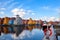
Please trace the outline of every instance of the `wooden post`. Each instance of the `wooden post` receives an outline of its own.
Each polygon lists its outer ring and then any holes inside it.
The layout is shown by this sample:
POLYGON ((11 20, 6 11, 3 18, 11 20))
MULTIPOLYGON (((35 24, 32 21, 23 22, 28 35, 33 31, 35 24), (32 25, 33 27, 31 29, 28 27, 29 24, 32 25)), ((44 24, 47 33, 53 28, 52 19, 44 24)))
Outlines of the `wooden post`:
POLYGON ((58 40, 58 35, 56 33, 56 40, 58 40))
POLYGON ((0 37, 1 35, 1 25, 0 27, 0 37))

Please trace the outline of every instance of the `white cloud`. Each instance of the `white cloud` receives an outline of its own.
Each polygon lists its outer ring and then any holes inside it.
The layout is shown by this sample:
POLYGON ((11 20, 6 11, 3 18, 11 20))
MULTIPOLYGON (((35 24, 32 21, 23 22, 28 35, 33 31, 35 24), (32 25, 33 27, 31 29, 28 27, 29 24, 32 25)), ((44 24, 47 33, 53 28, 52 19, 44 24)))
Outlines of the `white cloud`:
POLYGON ((26 12, 30 13, 33 11, 29 10, 26 12))
POLYGON ((10 9, 14 6, 20 3, 16 2, 15 2, 13 3, 6 8, 9 9, 10 9))
POLYGON ((31 10, 27 10, 27 12, 28 14, 35 15, 35 14, 36 13, 31 10))
POLYGON ((22 17, 26 14, 25 13, 24 9, 18 9, 16 8, 12 10, 14 16, 15 15, 20 15, 18 16, 22 17))
POLYGON ((35 15, 35 13, 32 13, 32 15, 35 15))
POLYGON ((5 11, 0 11, 0 16, 1 18, 6 17, 8 16, 3 12, 5 11))
POLYGON ((23 3, 16 8, 22 8, 24 5, 24 3, 23 3))
POLYGON ((45 16, 40 18, 41 20, 49 22, 50 21, 54 21, 52 22, 56 21, 59 21, 59 18, 53 17, 47 17, 45 16))
POLYGON ((49 8, 49 6, 44 6, 41 8, 48 10, 49 8))
POLYGON ((0 6, 4 7, 11 2, 15 0, 9 0, 7 1, 1 4, 4 4, 0 6))
POLYGON ((56 8, 55 10, 59 13, 60 13, 60 8, 56 8))
POLYGON ((49 21, 57 21, 55 20, 56 18, 55 17, 51 17, 50 16, 49 21))
POLYGON ((31 15, 35 14, 31 11, 33 10, 27 10, 20 8, 22 9, 16 8, 11 11, 13 14, 13 16, 18 15, 21 17, 23 17, 27 14, 31 15))
POLYGON ((60 21, 60 19, 58 18, 56 18, 56 21, 60 21))
POLYGON ((41 20, 46 21, 47 21, 48 17, 44 16, 40 18, 41 20))
POLYGON ((6 8, 0 8, 0 10, 6 10, 6 8))
POLYGON ((40 7, 41 9, 46 10, 53 11, 57 12, 59 9, 60 8, 56 8, 49 6, 44 6, 40 7))
POLYGON ((1 10, 0 14, 4 14, 3 10, 2 12, 1 10))

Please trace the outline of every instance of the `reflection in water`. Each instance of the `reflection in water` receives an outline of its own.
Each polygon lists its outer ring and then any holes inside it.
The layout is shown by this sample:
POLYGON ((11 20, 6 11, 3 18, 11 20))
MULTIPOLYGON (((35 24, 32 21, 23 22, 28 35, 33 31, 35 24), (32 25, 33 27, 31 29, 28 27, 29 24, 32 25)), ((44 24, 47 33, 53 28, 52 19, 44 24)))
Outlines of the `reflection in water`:
POLYGON ((60 36, 58 36, 58 40, 60 40, 60 36))
MULTIPOLYGON (((43 40, 44 36, 44 33, 42 29, 38 29, 36 28, 31 31, 29 30, 25 30, 17 37, 16 38, 15 34, 4 34, 0 36, 0 40, 43 40)), ((60 40, 60 36, 58 36, 58 40, 60 40)))
POLYGON ((42 29, 36 29, 38 28, 31 30, 33 31, 25 30, 17 37, 14 36, 14 34, 7 34, 0 36, 0 39, 3 40, 1 39, 7 40, 11 40, 15 39, 20 40, 42 40, 44 36, 44 33, 42 29))

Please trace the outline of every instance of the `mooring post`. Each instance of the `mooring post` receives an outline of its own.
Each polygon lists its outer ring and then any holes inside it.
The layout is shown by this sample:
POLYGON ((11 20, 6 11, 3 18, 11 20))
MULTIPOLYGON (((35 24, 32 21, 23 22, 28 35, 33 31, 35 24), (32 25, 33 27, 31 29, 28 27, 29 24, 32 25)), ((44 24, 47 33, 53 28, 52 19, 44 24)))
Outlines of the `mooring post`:
POLYGON ((1 33, 0 31, 0 35, 1 37, 1 33))
POLYGON ((1 35, 1 25, 0 27, 0 37, 1 35))
POLYGON ((58 40, 58 34, 56 30, 56 40, 58 40))

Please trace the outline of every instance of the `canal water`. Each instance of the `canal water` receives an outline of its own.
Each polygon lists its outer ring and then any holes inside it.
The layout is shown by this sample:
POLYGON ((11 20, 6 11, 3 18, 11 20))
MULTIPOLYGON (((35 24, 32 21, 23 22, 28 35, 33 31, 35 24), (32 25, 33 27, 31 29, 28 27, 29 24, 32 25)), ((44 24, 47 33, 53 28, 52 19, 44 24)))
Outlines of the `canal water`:
MULTIPOLYGON (((3 34, 0 36, 0 40, 43 40, 44 36, 44 33, 42 29, 33 29, 32 31, 26 30, 25 30, 17 37, 16 38, 15 34, 10 34, 12 33, 7 34, 3 34)), ((58 36, 58 40, 60 40, 60 36, 58 36)))
POLYGON ((60 36, 58 36, 58 40, 60 40, 60 36))
POLYGON ((3 34, 0 36, 0 40, 42 40, 44 37, 44 33, 42 29, 33 29, 32 31, 26 30, 25 30, 17 37, 16 38, 15 34, 3 34))

